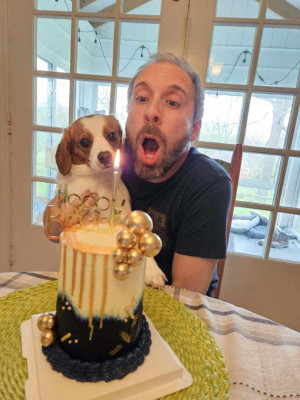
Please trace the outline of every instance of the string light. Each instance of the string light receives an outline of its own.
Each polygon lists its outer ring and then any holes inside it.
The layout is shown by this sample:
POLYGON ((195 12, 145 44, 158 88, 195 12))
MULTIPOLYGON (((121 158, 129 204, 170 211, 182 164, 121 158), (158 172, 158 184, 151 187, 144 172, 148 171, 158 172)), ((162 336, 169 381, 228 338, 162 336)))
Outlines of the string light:
MULTIPOLYGON (((102 39, 98 32, 95 30, 89 30, 85 31, 78 28, 78 42, 81 42, 81 39, 80 34, 85 33, 90 33, 94 32, 95 33, 95 37, 94 42, 95 44, 99 43, 100 48, 104 59, 106 63, 108 69, 111 73, 111 69, 105 56, 102 45, 101 40, 102 39)), ((120 73, 124 71, 132 60, 135 55, 138 51, 139 49, 141 50, 140 57, 141 58, 145 57, 144 56, 144 50, 148 51, 147 52, 150 57, 150 52, 148 48, 144 45, 139 45, 136 49, 127 63, 122 69, 117 72, 120 73)))
MULTIPOLYGON (((256 74, 261 82, 262 82, 266 85, 271 86, 277 85, 285 79, 286 79, 289 74, 295 69, 300 62, 300 58, 297 62, 282 79, 273 81, 274 82, 268 82, 264 79, 262 75, 258 73, 258 71, 257 70, 256 74)), ((245 64, 247 60, 246 58, 247 54, 252 55, 252 52, 246 49, 239 54, 230 72, 224 82, 225 83, 228 81, 234 70, 235 69, 240 58, 244 55, 244 59, 241 61, 245 64)), ((212 80, 212 79, 209 73, 208 72, 208 76, 212 83, 217 83, 212 80)))

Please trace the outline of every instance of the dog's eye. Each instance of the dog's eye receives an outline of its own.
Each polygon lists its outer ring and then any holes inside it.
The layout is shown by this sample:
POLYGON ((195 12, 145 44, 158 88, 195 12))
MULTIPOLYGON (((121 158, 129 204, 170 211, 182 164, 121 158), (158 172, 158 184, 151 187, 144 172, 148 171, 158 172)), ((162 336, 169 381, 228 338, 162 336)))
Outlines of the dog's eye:
POLYGON ((84 148, 88 148, 90 145, 90 141, 87 139, 85 138, 80 140, 80 145, 84 148))
POLYGON ((111 142, 115 142, 117 139, 117 134, 114 132, 110 132, 108 136, 108 137, 111 142))

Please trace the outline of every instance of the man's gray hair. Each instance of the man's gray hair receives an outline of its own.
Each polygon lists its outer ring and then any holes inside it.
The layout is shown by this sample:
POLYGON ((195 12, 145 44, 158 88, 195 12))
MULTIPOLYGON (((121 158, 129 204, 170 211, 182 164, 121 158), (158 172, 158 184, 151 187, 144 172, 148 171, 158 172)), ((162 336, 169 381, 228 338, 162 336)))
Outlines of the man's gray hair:
POLYGON ((176 56, 170 53, 166 52, 159 52, 161 53, 151 54, 146 63, 139 67, 136 73, 130 82, 128 89, 128 105, 133 91, 135 81, 139 74, 147 67, 153 64, 160 62, 168 62, 173 64, 177 66, 186 72, 190 77, 194 86, 195 90, 194 123, 198 120, 201 120, 203 116, 204 104, 204 93, 199 76, 191 65, 184 58, 176 56))

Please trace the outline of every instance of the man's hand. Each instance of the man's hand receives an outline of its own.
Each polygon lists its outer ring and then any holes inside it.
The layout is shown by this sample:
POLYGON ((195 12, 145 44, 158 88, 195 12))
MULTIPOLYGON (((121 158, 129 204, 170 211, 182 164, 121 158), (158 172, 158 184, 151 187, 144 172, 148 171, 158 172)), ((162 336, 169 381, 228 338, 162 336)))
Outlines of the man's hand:
POLYGON ((96 202, 93 199, 97 200, 99 196, 95 193, 92 193, 88 190, 81 194, 80 199, 76 196, 71 197, 68 202, 64 202, 64 194, 59 194, 52 200, 48 204, 43 216, 44 226, 44 232, 48 239, 56 243, 59 241, 59 237, 64 228, 75 225, 81 222, 84 217, 87 221, 92 208, 96 202), (91 196, 86 199, 83 205, 78 208, 79 205, 86 196, 91 196))
POLYGON ((173 261, 172 272, 173 281, 172 286, 206 294, 210 284, 213 275, 214 269, 217 263, 218 259, 211 259, 182 255, 174 252, 174 257, 173 261))

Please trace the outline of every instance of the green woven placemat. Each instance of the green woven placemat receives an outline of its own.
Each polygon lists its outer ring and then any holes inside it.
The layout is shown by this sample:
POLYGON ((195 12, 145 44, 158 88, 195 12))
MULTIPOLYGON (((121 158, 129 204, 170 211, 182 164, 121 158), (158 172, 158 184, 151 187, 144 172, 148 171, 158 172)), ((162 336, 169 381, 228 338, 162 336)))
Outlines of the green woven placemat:
MULTIPOLYGON (((228 392, 229 383, 223 357, 213 338, 210 334, 204 322, 200 320, 194 315, 181 303, 164 293, 150 288, 145 288, 144 311, 149 317, 160 334, 169 344, 193 377, 193 384, 188 388, 163 398, 167 400, 217 400, 229 399, 228 392)), ((55 310, 56 306, 57 282, 52 282, 20 290, 19 290, 0 299, 0 400, 14 400, 25 399, 24 383, 27 378, 27 362, 22 357, 20 326, 22 322, 28 319, 34 314, 55 310)))

